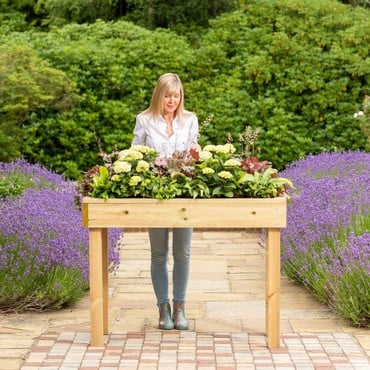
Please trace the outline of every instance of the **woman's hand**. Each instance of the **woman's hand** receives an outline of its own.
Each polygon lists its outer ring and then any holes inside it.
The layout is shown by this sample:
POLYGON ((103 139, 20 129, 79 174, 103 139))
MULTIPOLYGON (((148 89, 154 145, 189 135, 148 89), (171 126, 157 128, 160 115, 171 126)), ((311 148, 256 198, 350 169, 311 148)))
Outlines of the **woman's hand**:
POLYGON ((201 150, 201 146, 199 144, 195 143, 191 145, 189 151, 190 156, 197 161, 199 158, 200 154, 199 154, 201 150))
POLYGON ((190 150, 195 150, 196 152, 200 152, 201 150, 201 146, 197 143, 195 143, 191 145, 190 150))

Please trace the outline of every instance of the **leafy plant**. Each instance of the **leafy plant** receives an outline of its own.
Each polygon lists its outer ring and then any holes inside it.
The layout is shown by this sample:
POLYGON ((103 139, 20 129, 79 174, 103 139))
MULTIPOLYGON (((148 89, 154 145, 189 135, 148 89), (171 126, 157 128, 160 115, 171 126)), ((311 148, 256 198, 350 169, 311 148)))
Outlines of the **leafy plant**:
POLYGON ((228 143, 224 145, 207 145, 199 152, 192 150, 188 152, 176 152, 170 157, 160 157, 155 150, 146 146, 134 146, 125 150, 103 155, 105 165, 91 169, 80 183, 79 188, 84 195, 106 199, 111 198, 144 197, 163 199, 178 197, 191 198, 205 198, 224 197, 231 198, 244 197, 265 198, 281 196, 285 195, 287 186, 293 186, 289 179, 278 177, 278 171, 272 168, 270 163, 266 161, 261 162, 255 157, 249 157, 247 152, 237 155, 233 144, 228 143))

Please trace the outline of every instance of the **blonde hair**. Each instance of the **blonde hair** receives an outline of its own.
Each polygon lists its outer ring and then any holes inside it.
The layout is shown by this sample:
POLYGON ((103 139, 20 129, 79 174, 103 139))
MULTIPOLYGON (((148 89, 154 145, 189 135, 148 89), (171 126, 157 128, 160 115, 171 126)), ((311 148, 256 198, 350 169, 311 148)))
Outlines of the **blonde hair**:
POLYGON ((160 76, 153 91, 150 106, 142 113, 148 113, 156 118, 163 114, 163 99, 166 94, 175 92, 180 90, 180 102, 174 114, 181 120, 183 115, 184 109, 184 95, 183 86, 181 81, 178 75, 173 73, 167 73, 160 76))

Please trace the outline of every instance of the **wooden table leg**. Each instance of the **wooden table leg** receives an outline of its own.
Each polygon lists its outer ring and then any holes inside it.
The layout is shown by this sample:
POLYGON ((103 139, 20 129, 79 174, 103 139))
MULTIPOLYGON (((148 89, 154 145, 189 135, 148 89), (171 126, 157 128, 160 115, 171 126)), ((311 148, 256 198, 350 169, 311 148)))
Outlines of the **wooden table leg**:
POLYGON ((265 288, 266 300, 266 316, 265 320, 266 324, 266 330, 269 348, 276 348, 280 346, 280 229, 276 228, 267 228, 266 253, 266 284, 265 288))
POLYGON ((90 314, 91 336, 91 346, 99 347, 103 346, 103 263, 103 247, 103 228, 89 228, 89 252, 90 274, 90 314))
POLYGON ((102 275, 103 287, 103 333, 107 335, 109 331, 108 322, 109 297, 108 294, 108 262, 109 264, 108 255, 108 231, 106 228, 102 230, 102 269, 103 277, 102 275))

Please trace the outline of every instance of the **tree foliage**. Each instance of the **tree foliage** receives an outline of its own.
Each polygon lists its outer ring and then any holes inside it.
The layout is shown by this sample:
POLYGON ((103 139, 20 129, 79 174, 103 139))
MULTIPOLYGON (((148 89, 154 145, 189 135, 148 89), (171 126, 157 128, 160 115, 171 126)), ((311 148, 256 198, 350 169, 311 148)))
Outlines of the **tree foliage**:
MULTIPOLYGON (((39 68, 45 71, 48 82, 38 82, 39 91, 23 87, 22 94, 38 101, 31 104, 18 129, 26 139, 20 153, 32 162, 39 162, 75 179, 99 161, 98 152, 102 149, 108 152, 130 145, 136 114, 147 107, 156 79, 164 72, 177 72, 184 82, 186 107, 196 112, 201 122, 213 113, 214 119, 201 133, 200 144, 214 143, 223 144, 230 132, 236 144, 246 125, 261 129, 258 145, 262 148, 261 157, 273 162, 274 167, 279 168, 310 153, 334 150, 366 149, 366 142, 358 120, 353 119, 353 113, 361 109, 365 95, 370 95, 370 23, 369 10, 358 7, 354 8, 332 0, 243 0, 236 11, 224 14, 211 22, 208 28, 199 35, 197 47, 174 31, 161 29, 151 31, 124 21, 110 22, 99 21, 92 24, 70 24, 44 32, 34 30, 19 32, 19 26, 0 28, 0 44, 7 48, 33 49, 36 57, 40 59, 39 68), (74 104, 65 109, 57 104, 63 102, 61 91, 71 98, 75 83, 78 98, 73 98, 74 104), (49 94, 59 96, 60 100, 46 99, 49 94), (64 82, 70 87, 61 90, 64 82)), ((5 105, 16 108, 16 94, 7 94, 5 105)), ((31 59, 24 58, 20 65, 35 64, 31 59)), ((24 67, 24 74, 33 69, 24 67)))
POLYGON ((234 0, 192 0, 185 1, 181 0, 154 0, 150 1, 136 0, 126 0, 127 8, 126 18, 133 21, 138 24, 150 29, 154 29, 158 27, 169 28, 173 28, 182 24, 190 24, 204 26, 208 26, 208 20, 217 16, 224 12, 232 10, 237 2, 234 0))
POLYGON ((232 10, 236 4, 236 0, 189 0, 187 1, 175 0, 68 0, 0 0, 0 8, 4 11, 19 11, 27 14, 27 19, 31 24, 45 27, 49 25, 63 25, 71 22, 82 23, 92 23, 99 19, 107 21, 117 20, 123 17, 127 20, 132 21, 137 24, 152 29, 159 27, 168 28, 183 24, 195 24, 201 26, 207 26, 208 19, 216 17, 223 12, 232 10))
POLYGON ((108 21, 115 18, 117 0, 40 0, 35 4, 35 10, 37 14, 44 15, 50 24, 63 24, 72 22, 83 23, 90 23, 94 22, 98 19, 106 20, 108 21))
POLYGON ((345 4, 349 4, 353 6, 359 6, 367 8, 370 8, 370 1, 368 0, 340 0, 345 4))
POLYGON ((74 93, 75 85, 66 75, 63 71, 50 67, 47 62, 39 57, 34 50, 21 46, 8 46, 2 45, 0 49, 0 99, 2 103, 0 107, 0 114, 2 118, 0 125, 0 161, 7 161, 17 157, 26 152, 32 145, 31 138, 27 138, 24 144, 23 137, 27 131, 23 127, 34 112, 41 111, 52 112, 61 111, 71 108, 76 97, 74 93))
POLYGON ((23 131, 31 145, 22 152, 30 161, 43 163, 71 177, 76 177, 98 160, 97 154, 101 148, 110 152, 117 145, 121 146, 126 145, 131 141, 132 131, 135 115, 149 104, 152 89, 159 75, 168 71, 185 71, 191 64, 194 58, 192 51, 185 41, 175 34, 162 30, 152 32, 125 22, 107 23, 100 21, 90 25, 82 25, 72 24, 48 33, 40 32, 14 34, 8 39, 8 43, 30 45, 38 50, 39 54, 57 69, 63 72, 76 83, 79 94, 78 104, 66 111, 55 111, 35 109, 24 124, 23 131), (161 48, 163 44, 169 45, 166 49, 161 48))
POLYGON ((270 159, 280 168, 286 164, 307 154, 326 151, 364 148, 366 144, 357 122, 353 121, 353 113, 357 110, 370 86, 370 34, 366 31, 370 26, 369 11, 359 8, 353 10, 334 1, 261 0, 248 2, 238 11, 224 15, 211 23, 211 27, 197 51, 196 81, 192 82, 190 92, 194 98, 194 110, 214 112, 216 125, 205 132, 208 140, 220 141, 220 132, 241 132, 246 123, 262 128, 260 144, 263 150, 262 155, 270 159), (211 80, 214 88, 204 89, 211 80))

